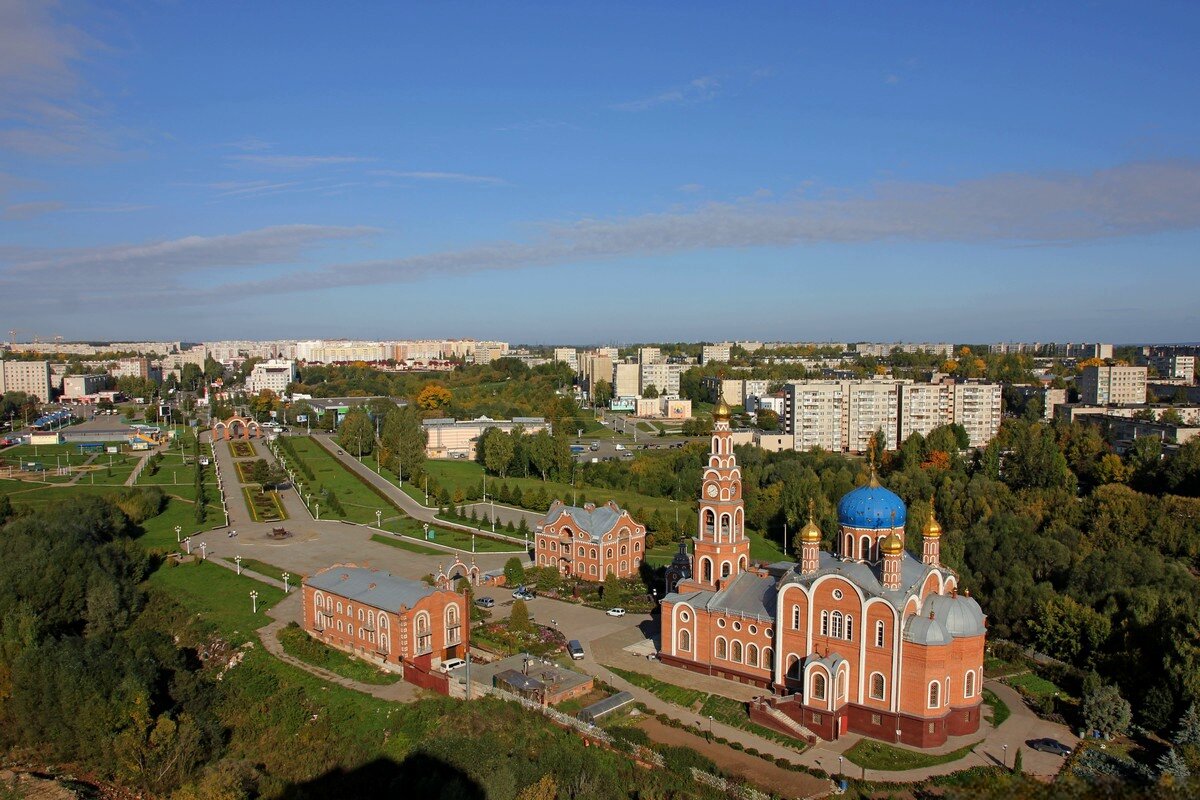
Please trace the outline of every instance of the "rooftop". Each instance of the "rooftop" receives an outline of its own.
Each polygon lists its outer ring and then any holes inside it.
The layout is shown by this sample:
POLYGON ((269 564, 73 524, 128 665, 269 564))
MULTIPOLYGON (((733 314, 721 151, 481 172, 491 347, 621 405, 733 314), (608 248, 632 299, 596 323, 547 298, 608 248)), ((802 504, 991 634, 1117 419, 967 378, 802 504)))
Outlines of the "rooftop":
POLYGON ((403 608, 411 609, 422 599, 433 594, 438 590, 421 582, 398 577, 376 569, 344 565, 334 565, 306 579, 303 583, 316 589, 330 592, 367 606, 395 613, 403 608))

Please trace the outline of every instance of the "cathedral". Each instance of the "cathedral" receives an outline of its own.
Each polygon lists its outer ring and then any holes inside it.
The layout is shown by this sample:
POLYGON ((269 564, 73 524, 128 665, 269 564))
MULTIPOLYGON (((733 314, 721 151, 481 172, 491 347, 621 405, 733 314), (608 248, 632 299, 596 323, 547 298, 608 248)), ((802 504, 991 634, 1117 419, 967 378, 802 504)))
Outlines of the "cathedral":
POLYGON ((975 599, 958 591, 956 574, 939 562, 941 528, 932 513, 924 525, 920 558, 904 550, 907 509, 901 498, 878 483, 873 468, 870 481, 846 494, 839 503, 836 553, 821 551, 821 531, 811 519, 799 535, 799 560, 759 566, 750 561, 750 542, 745 534, 741 475, 733 452, 729 408, 722 400, 715 409, 711 451, 702 479, 699 519, 690 565, 672 563, 676 583, 661 604, 661 662, 760 686, 772 693, 751 707, 754 719, 793 735, 835 739, 848 732, 921 747, 941 746, 948 737, 975 733, 980 725, 986 619, 975 599))

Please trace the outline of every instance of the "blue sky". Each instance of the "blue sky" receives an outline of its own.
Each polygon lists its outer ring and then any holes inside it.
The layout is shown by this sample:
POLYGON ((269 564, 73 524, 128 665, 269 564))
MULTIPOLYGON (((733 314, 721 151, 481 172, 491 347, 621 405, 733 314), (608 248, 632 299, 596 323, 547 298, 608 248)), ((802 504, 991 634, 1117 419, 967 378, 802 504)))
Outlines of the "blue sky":
POLYGON ((653 340, 783 339, 1196 341, 1200 202, 1200 7, 1192 3, 385 4, 247 3, 36 3, 0 0, 0 277, 7 329, 69 338, 471 337, 584 343, 653 340))

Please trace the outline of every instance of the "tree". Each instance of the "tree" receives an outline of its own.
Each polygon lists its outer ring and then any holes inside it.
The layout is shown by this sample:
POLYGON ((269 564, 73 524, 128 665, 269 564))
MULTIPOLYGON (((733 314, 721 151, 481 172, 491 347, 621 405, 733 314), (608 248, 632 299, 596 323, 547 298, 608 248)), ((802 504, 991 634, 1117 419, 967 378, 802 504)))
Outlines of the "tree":
POLYGON ((621 602, 623 595, 623 587, 620 581, 614 573, 609 573, 605 578, 603 585, 603 597, 607 603, 612 604, 621 602))
POLYGON ((525 572, 520 560, 515 556, 508 559, 503 567, 507 586, 519 586, 524 584, 525 580, 525 572))
POLYGON ((380 439, 380 462, 397 473, 400 477, 412 480, 424 472, 425 452, 427 437, 419 416, 414 409, 408 407, 400 408, 393 405, 385 414, 382 425, 380 439))
POLYGON ((483 461, 486 468, 491 472, 498 475, 503 479, 512 460, 515 452, 515 445, 513 437, 509 434, 497 428, 492 428, 487 431, 482 443, 483 449, 483 461))
POLYGON ((757 423, 759 428, 764 431, 774 431, 778 429, 779 425, 779 417, 777 413, 770 409, 760 408, 757 413, 757 423))
POLYGON ((1023 770, 1023 761, 1022 748, 1018 746, 1015 755, 1012 769, 1014 773, 1021 773, 1023 770))
POLYGON ((1172 738, 1173 743, 1180 746, 1187 745, 1200 745, 1200 712, 1194 702, 1188 708, 1180 719, 1177 729, 1172 738))
POLYGON ((415 402, 418 408, 429 411, 435 411, 443 409, 449 406, 452 400, 452 392, 447 388, 439 383, 431 382, 425 385, 417 395, 415 402))
POLYGON ((1159 759, 1156 765, 1159 772, 1159 781, 1168 786, 1180 786, 1186 783, 1190 777, 1190 771, 1187 764, 1176 749, 1172 747, 1159 759))
POLYGON ((526 604, 523 600, 517 599, 513 603, 508 624, 508 627, 511 632, 529 632, 532 627, 529 617, 528 609, 526 604))
POLYGON ((547 481, 547 474, 556 464, 555 443, 551 434, 544 429, 530 437, 527 448, 530 459, 535 469, 539 471, 543 481, 547 481))
POLYGON ((515 800, 556 800, 559 796, 559 787, 553 776, 545 773, 536 783, 527 786, 519 792, 515 800))
POLYGON ((613 386, 608 380, 602 379, 598 379, 593 391, 593 401, 596 406, 603 407, 608 407, 613 398, 613 386))
POLYGON ((1076 664, 1090 659, 1108 637, 1110 630, 1110 619, 1087 607, 1083 606, 1068 595, 1055 595, 1052 599, 1040 605, 1040 612, 1030 623, 1030 628, 1034 635, 1036 646, 1045 653, 1061 660, 1076 664))
POLYGON ((642 397, 649 399, 657 399, 660 395, 658 388, 653 384, 649 384, 642 392, 642 397))
POLYGON ((358 456, 369 454, 373 451, 375 442, 375 427, 365 410, 359 407, 351 410, 347 415, 339 428, 337 441, 345 450, 358 456))
POLYGON ((1084 698, 1082 715, 1084 723, 1088 730, 1094 730, 1107 737, 1124 733, 1129 727, 1132 717, 1131 705, 1121 696, 1116 686, 1107 683, 1084 698))

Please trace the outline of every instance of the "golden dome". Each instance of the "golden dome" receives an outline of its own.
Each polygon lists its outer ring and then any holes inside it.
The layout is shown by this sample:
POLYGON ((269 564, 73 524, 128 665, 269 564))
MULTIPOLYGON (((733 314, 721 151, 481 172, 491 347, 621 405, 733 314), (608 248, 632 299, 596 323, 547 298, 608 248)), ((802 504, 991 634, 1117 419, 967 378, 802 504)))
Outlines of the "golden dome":
POLYGON ((713 413, 714 420, 723 420, 728 421, 731 417, 732 412, 730 407, 722 397, 715 406, 713 413))
POLYGON ((888 555, 895 555, 900 554, 903 550, 904 545, 903 541, 897 532, 893 531, 891 534, 884 538, 880 545, 881 552, 888 555))
POLYGON ((931 501, 931 505, 929 517, 923 529, 923 535, 927 538, 936 538, 941 536, 943 531, 942 527, 936 519, 934 513, 931 501))
POLYGON ((819 526, 810 518, 808 522, 802 529, 800 533, 801 540, 805 542, 820 542, 823 534, 819 526))

